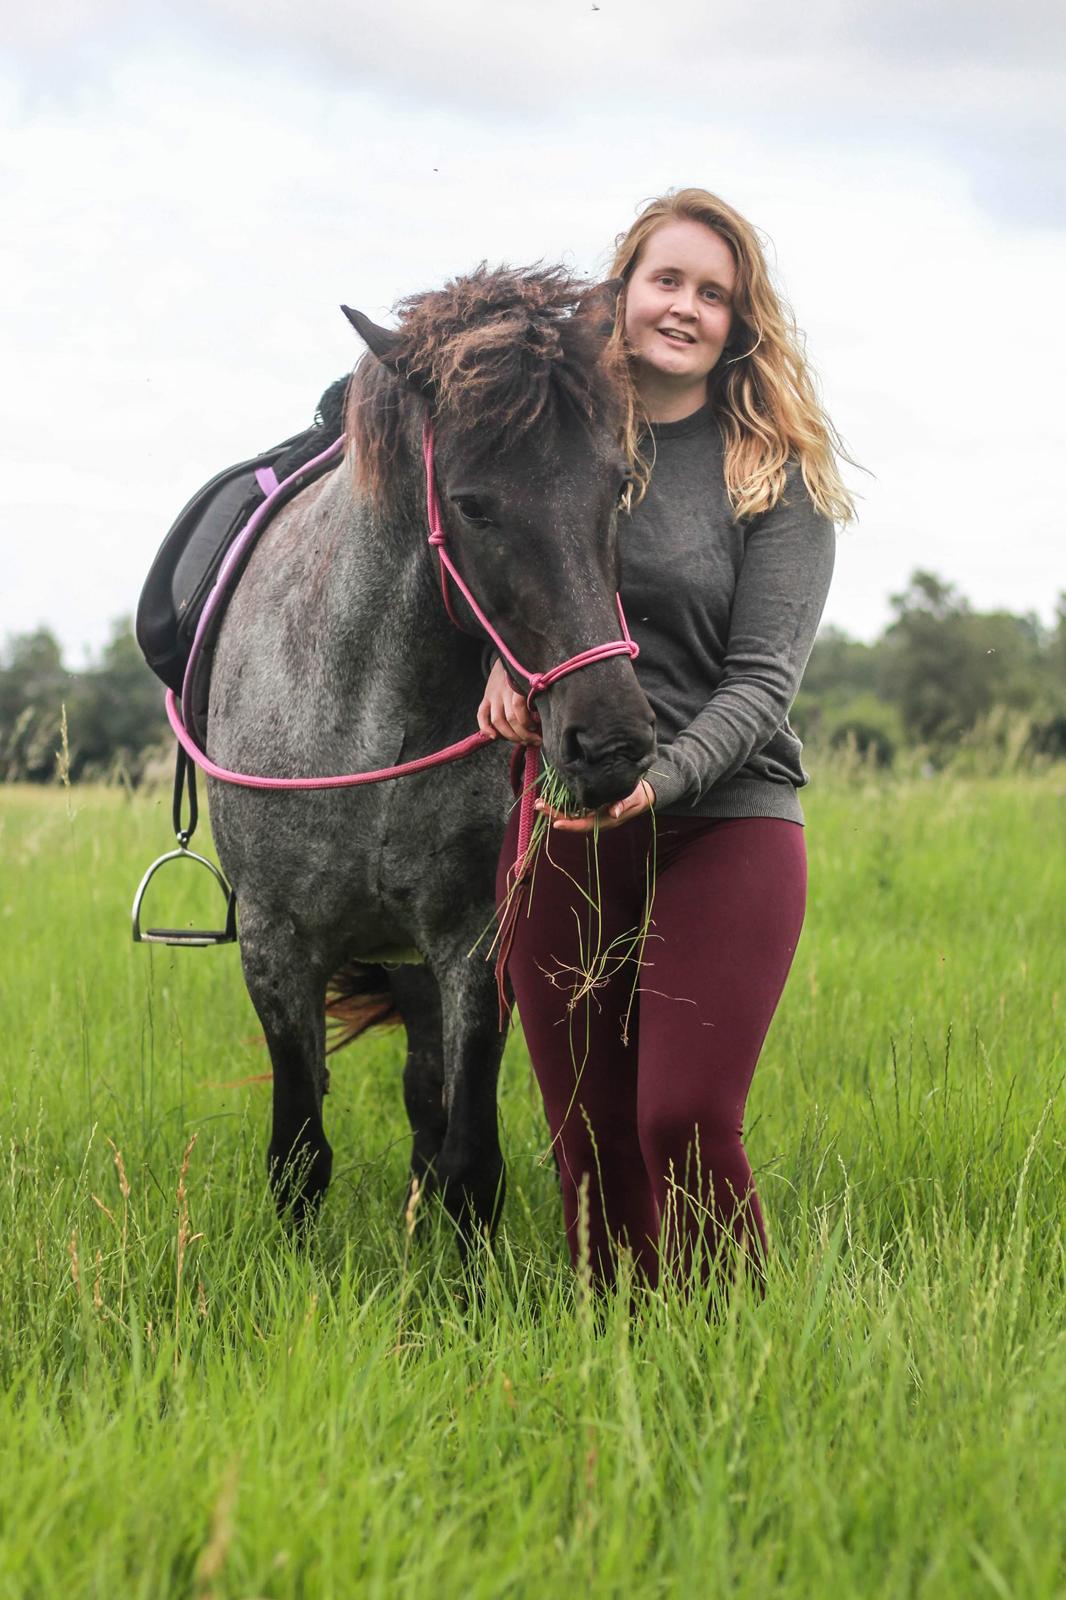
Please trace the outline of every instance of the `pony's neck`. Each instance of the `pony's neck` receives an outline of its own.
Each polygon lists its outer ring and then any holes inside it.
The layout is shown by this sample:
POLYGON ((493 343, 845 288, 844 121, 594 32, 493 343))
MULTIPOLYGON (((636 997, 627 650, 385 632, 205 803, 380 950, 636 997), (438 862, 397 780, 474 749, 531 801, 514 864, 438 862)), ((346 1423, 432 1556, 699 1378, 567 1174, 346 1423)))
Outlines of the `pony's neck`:
POLYGON ((349 462, 344 467, 343 498, 335 513, 328 605, 330 620, 328 631, 339 670, 357 682, 387 657, 396 682, 421 704, 429 698, 439 716, 442 701, 460 699, 459 715, 465 729, 475 713, 481 687, 481 641, 454 626, 443 603, 437 559, 429 542, 421 458, 415 470, 399 471, 395 486, 381 503, 374 503, 353 486, 349 462))

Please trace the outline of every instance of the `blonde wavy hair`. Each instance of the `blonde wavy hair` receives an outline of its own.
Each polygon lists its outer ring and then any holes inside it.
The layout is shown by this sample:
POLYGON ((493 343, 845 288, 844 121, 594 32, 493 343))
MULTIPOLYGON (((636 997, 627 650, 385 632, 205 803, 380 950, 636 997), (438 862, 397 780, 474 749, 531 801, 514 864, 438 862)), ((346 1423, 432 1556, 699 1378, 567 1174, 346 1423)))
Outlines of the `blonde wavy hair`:
MULTIPOLYGON (((732 326, 726 348, 710 376, 709 390, 723 434, 726 489, 737 520, 746 519, 770 510, 784 495, 788 462, 795 461, 817 510, 841 525, 856 519, 854 501, 838 473, 837 456, 856 466, 821 404, 792 312, 773 287, 759 236, 751 224, 720 198, 701 188, 683 188, 647 202, 628 231, 617 238, 611 276, 628 283, 648 238, 663 222, 686 219, 704 224, 729 243, 736 265, 732 326)), ((635 392, 631 395, 626 425, 626 446, 644 486, 651 469, 640 452, 640 440, 648 425, 635 392)), ((620 295, 614 337, 624 348, 625 293, 620 295)))

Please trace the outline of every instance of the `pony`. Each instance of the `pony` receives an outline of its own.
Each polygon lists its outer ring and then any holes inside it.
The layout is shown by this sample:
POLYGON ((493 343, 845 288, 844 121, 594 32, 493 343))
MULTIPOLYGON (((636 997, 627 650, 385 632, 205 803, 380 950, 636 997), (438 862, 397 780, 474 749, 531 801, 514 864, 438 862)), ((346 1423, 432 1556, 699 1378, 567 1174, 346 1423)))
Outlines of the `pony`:
MULTIPOLYGON (((345 461, 284 505, 262 536, 226 609, 211 668, 206 750, 214 763, 264 776, 322 775, 382 768, 431 752, 472 732, 489 665, 485 637, 466 602, 455 595, 455 625, 446 610, 427 533, 423 427, 433 422, 435 486, 442 522, 457 569, 510 651, 535 674, 619 634, 616 516, 629 479, 622 447, 627 382, 611 332, 619 284, 587 285, 557 266, 475 272, 401 302, 395 330, 342 307, 368 348, 348 380, 345 461)), ((436 1192, 455 1222, 462 1259, 476 1235, 492 1241, 506 1190, 495 1095, 503 1045, 492 966, 469 955, 495 911, 495 871, 512 792, 505 745, 489 741, 463 762, 362 788, 276 792, 209 781, 210 819, 220 862, 237 896, 242 972, 266 1037, 273 1069, 273 1116, 267 1172, 279 1209, 303 1223, 313 1214, 329 1182, 333 1155, 323 1127, 328 996, 363 997, 362 1022, 402 1019, 408 1041, 402 1088, 412 1136, 411 1180, 422 1197, 436 1192)), ((539 700, 544 752, 582 806, 601 806, 629 794, 655 755, 654 718, 627 655, 613 655, 555 681, 539 700)))

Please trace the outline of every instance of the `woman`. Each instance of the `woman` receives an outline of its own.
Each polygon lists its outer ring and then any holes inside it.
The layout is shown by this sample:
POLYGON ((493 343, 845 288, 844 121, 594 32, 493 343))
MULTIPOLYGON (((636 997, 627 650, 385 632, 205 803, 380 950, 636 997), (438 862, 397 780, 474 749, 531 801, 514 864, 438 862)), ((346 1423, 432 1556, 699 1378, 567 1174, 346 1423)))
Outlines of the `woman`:
MULTIPOLYGON (((834 565, 834 523, 855 515, 833 459, 840 440, 820 408, 796 334, 771 284, 755 229, 723 201, 697 188, 651 201, 618 243, 611 275, 623 279, 617 336, 624 338, 634 392, 633 445, 651 465, 645 494, 619 525, 623 606, 640 654, 634 668, 657 718, 659 751, 651 770, 626 799, 596 814, 569 818, 551 809, 548 857, 538 863, 528 915, 519 916, 509 970, 559 1161, 568 1244, 576 1267, 586 1249, 595 1282, 614 1280, 618 1246, 629 1246, 641 1277, 655 1285, 664 1267, 707 1275, 731 1239, 764 1282, 766 1232, 740 1133, 748 1088, 799 939, 805 906, 806 858, 798 790, 807 780, 787 717, 814 641, 834 565), (650 859, 655 863, 652 921, 637 977, 632 962, 608 964, 607 975, 575 1003, 574 976, 587 962, 589 834, 597 829, 601 947, 642 923, 650 859)), ((535 720, 496 662, 478 716, 482 730, 512 740, 537 740, 535 720)), ((501 858, 500 886, 514 856, 517 818, 512 816, 501 858)))

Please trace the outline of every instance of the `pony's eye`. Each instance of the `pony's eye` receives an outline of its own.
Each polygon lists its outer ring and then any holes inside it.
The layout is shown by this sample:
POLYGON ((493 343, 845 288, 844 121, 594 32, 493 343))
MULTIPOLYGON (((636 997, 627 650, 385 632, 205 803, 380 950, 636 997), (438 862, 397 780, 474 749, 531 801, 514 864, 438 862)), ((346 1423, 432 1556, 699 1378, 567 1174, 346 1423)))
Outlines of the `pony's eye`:
POLYGON ((617 506, 618 510, 628 514, 632 508, 632 498, 636 480, 628 474, 619 488, 617 506))
POLYGON ((486 513, 480 501, 475 496, 465 495, 453 496, 453 501, 465 521, 474 526, 486 527, 491 525, 491 520, 486 513))

